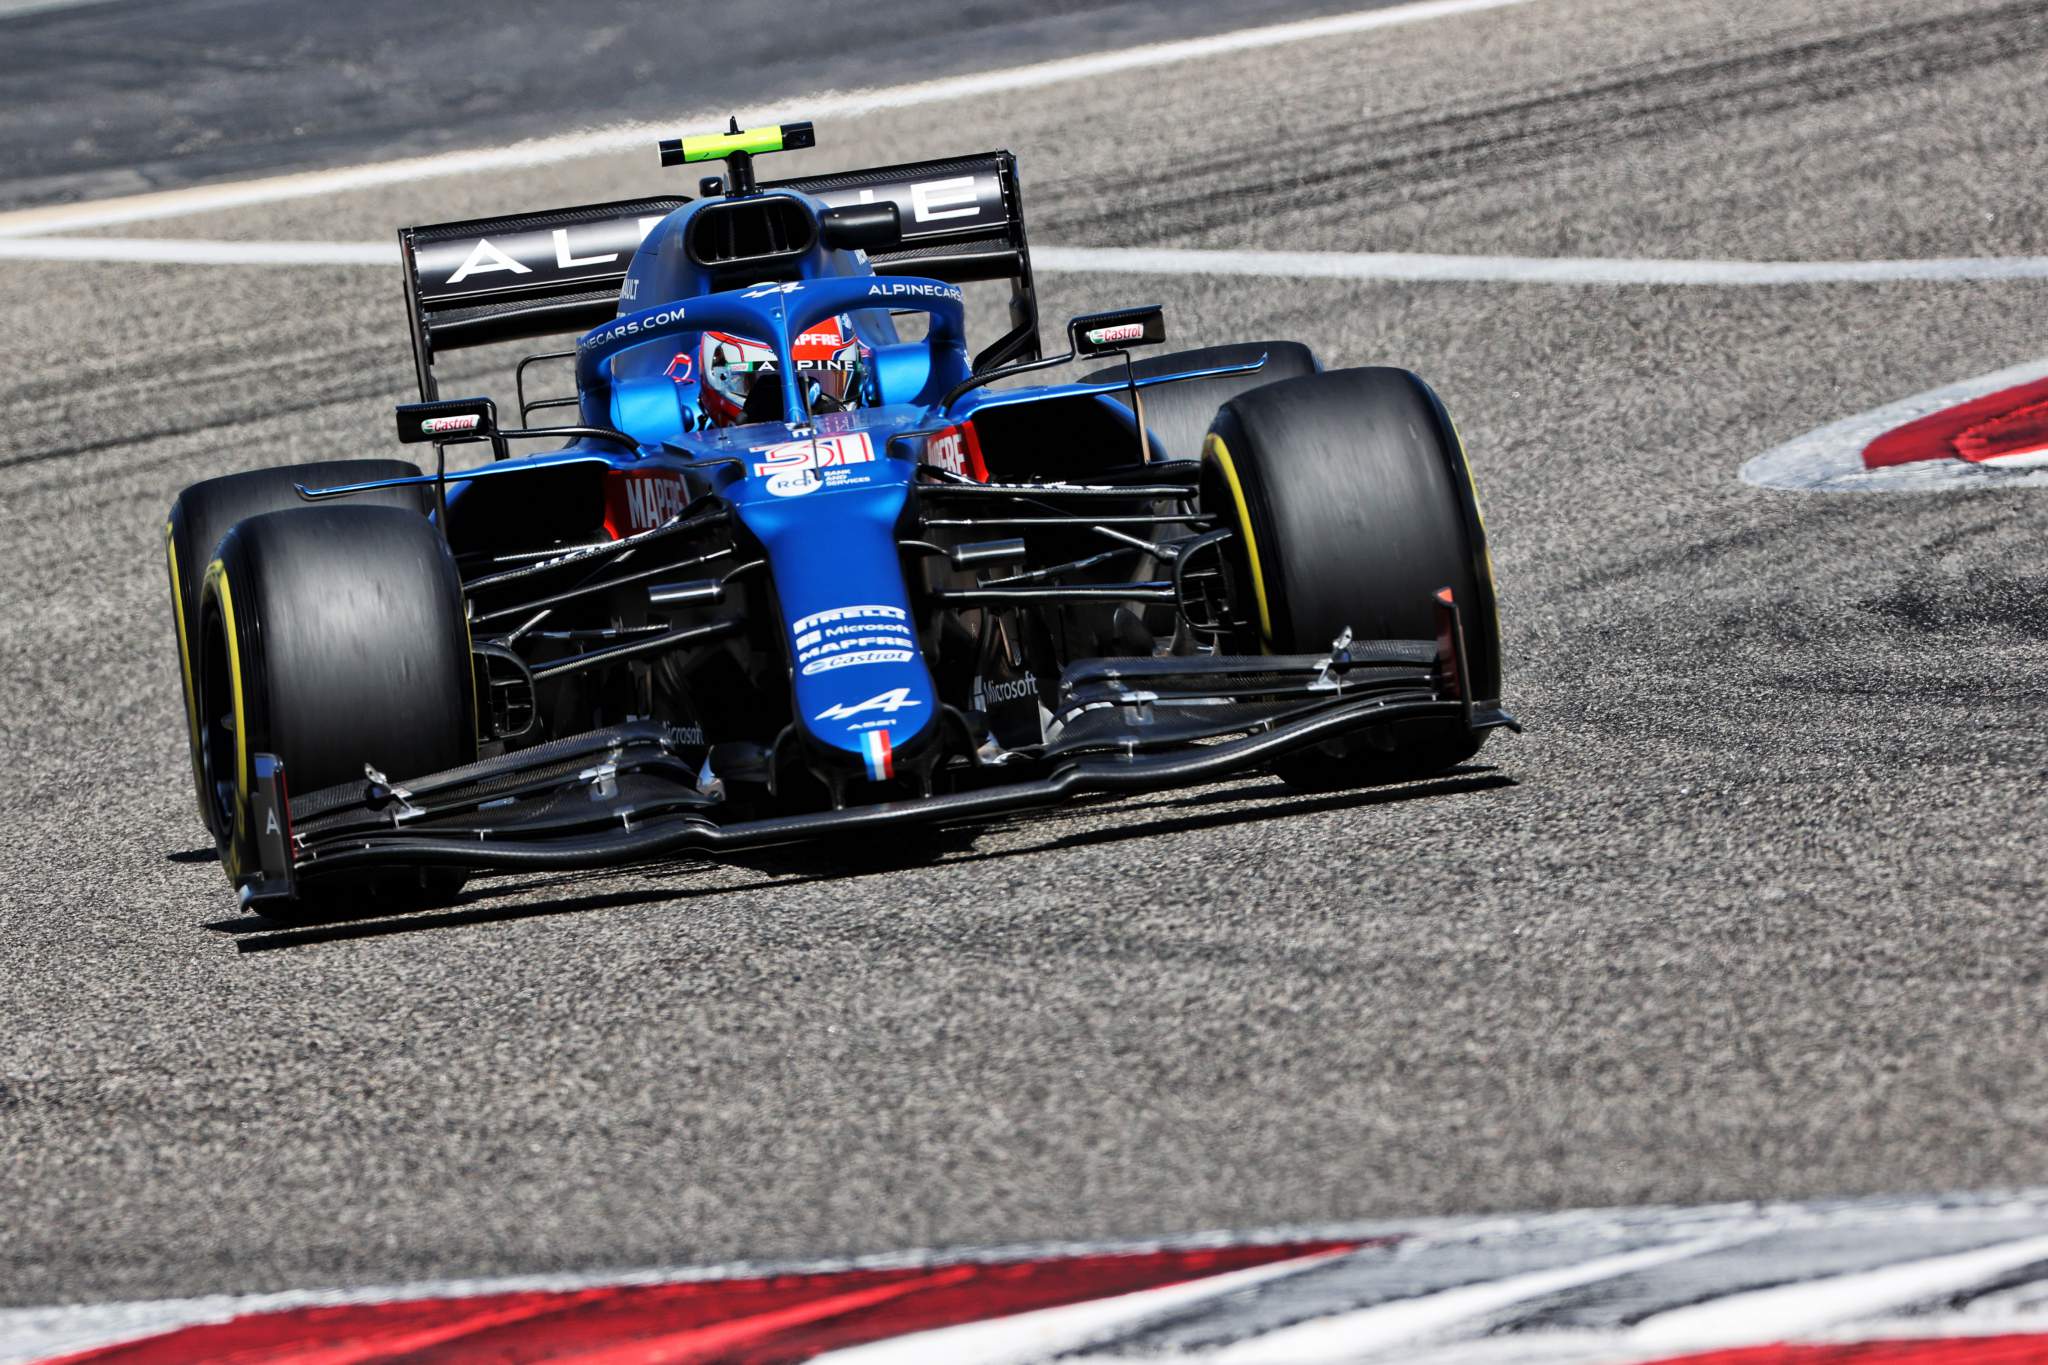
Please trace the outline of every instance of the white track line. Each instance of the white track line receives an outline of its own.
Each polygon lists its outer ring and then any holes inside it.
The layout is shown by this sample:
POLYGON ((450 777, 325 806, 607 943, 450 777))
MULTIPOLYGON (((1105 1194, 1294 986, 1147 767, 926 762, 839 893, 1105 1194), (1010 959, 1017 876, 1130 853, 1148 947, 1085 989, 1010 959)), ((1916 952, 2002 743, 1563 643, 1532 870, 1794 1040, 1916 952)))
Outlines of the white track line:
POLYGON ((396 242, 363 242, 269 241, 246 242, 166 239, 106 238, 0 238, 0 259, 210 265, 282 266, 289 265, 366 265, 395 266, 399 260, 396 242))
POLYGON ((110 2, 107 0, 0 0, 0 20, 55 10, 89 7, 110 2))
MULTIPOLYGON (((1032 250, 1034 268, 1049 273, 1104 273, 1343 279, 1366 281, 1467 282, 1609 286, 1629 285, 1746 286, 2048 279, 2048 256, 1841 262, 1766 262, 1575 258, 1397 253, 1330 253, 1178 249, 1138 249, 1043 246, 1032 250)), ((397 264, 396 245, 381 242, 227 241, 121 238, 0 238, 0 259, 262 266, 397 264)))
POLYGON ((1080 1349, 1106 1336, 1131 1330, 1169 1312, 1308 1269, 1353 1252, 1319 1252, 1275 1263, 1107 1298, 938 1329, 826 1353, 816 1358, 815 1365, 1023 1365, 1080 1349))
POLYGON ((1033 265, 1048 270, 1382 280, 1593 285, 1703 285, 1744 286, 1922 281, 2048 279, 2048 257, 1953 258, 1863 261, 1768 261, 1571 258, 1378 252, 1368 253, 1126 248, 1047 247, 1033 250, 1033 265))
POLYGON ((1962 1290, 2048 1258, 2048 1237, 2035 1237, 1956 1254, 1936 1257, 1859 1273, 1795 1283, 1721 1298, 1655 1315, 1637 1325, 1631 1343, 1661 1351, 1696 1351, 1731 1345, 1784 1340, 1806 1335, 1848 1320, 1867 1317, 1962 1290))
MULTIPOLYGON (((0 215, 0 237, 18 237, 101 227, 437 177, 517 168, 641 148, 688 129, 722 125, 729 110, 679 112, 670 122, 621 126, 498 147, 104 200, 85 204, 49 206, 0 215)), ((1206 37, 1158 43, 894 87, 787 97, 778 106, 739 110, 735 116, 748 127, 795 114, 815 120, 851 117, 871 112, 989 96, 1289 44, 1344 37, 1402 25, 1527 4, 1534 0, 1420 0, 1416 3, 1244 29, 1206 37)))
POLYGON ((1716 1250, 1747 1238, 1709 1237, 1603 1257, 1580 1263, 1451 1289, 1314 1319, 1249 1340, 1215 1354, 1214 1365, 1314 1365, 1318 1362, 1360 1361, 1375 1353, 1393 1351, 1442 1333, 1479 1328, 1489 1317, 1524 1301, 1716 1250))

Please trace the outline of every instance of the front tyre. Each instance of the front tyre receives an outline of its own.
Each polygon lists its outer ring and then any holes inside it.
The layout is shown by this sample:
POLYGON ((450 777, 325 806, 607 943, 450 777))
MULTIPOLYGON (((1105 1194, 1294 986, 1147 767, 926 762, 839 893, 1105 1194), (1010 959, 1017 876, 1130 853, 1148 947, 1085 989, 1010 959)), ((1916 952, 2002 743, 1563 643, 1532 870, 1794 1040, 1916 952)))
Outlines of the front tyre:
MULTIPOLYGON (((418 466, 399 460, 374 459, 319 462, 247 471, 206 480, 183 489, 171 507, 165 523, 165 551, 171 591, 171 612, 178 653, 195 789, 201 814, 211 834, 220 834, 213 824, 212 801, 202 773, 195 699, 194 648, 201 583, 219 541, 238 521, 265 513, 309 506, 296 492, 297 484, 315 488, 419 476, 418 466)), ((431 490, 410 486, 351 495, 346 504, 405 507, 424 515, 431 490)))
MULTIPOLYGON (((410 509, 332 505, 271 513, 242 521, 223 539, 200 584, 195 662, 201 778, 225 869, 235 881, 256 868, 252 807, 256 753, 282 758, 289 789, 301 795, 363 778, 366 764, 400 782, 469 763, 475 758, 474 687, 462 588, 453 559, 434 525, 410 509)), ((336 899, 372 894, 413 904, 452 897, 461 880, 444 875, 429 882, 410 874, 316 891, 306 910, 331 910, 336 899)))
MULTIPOLYGON (((1436 394, 1417 375, 1393 367, 1328 371, 1259 388, 1228 401, 1218 413, 1203 452, 1203 505, 1237 533, 1235 571, 1239 598, 1249 600, 1247 637, 1236 644, 1268 653, 1321 653, 1347 626, 1358 639, 1431 639, 1436 635, 1434 593, 1449 586, 1463 619, 1473 700, 1496 701, 1501 691, 1500 638, 1492 572, 1482 520, 1461 440, 1436 394)), ((1398 780, 1444 770, 1476 754, 1483 737, 1454 721, 1398 722, 1374 734, 1289 755, 1275 767, 1290 784, 1314 790, 1398 780)))

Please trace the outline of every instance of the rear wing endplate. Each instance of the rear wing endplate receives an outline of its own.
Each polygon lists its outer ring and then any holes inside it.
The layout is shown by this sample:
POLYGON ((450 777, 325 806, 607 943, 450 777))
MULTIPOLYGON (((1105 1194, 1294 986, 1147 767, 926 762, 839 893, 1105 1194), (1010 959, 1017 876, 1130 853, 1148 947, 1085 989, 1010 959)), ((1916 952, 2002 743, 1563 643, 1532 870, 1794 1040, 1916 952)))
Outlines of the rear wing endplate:
MULTIPOLYGON (((638 243, 667 215, 691 201, 677 195, 405 228, 398 233, 415 367, 422 400, 435 400, 434 359, 442 351, 588 330, 616 315, 619 289, 638 243)), ((976 358, 976 370, 1039 356, 1037 308, 1015 160, 1007 151, 781 180, 761 186, 802 191, 832 206, 895 202, 904 231, 901 247, 868 253, 877 273, 926 275, 952 283, 1009 280, 1011 329, 976 358)))

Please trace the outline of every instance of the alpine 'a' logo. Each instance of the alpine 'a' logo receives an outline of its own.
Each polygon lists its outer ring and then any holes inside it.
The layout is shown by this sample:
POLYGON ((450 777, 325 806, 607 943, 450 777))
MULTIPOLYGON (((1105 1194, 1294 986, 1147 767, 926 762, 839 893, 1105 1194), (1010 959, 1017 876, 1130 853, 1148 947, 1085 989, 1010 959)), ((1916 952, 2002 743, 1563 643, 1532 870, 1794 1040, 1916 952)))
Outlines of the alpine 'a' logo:
POLYGON ((449 285, 454 285, 473 275, 500 272, 509 272, 522 275, 532 273, 532 267, 513 258, 491 243, 488 238, 479 238, 464 262, 445 282, 449 285))
POLYGON ((908 687, 898 687, 850 707, 842 703, 835 704, 817 716, 818 720, 842 720, 870 711, 879 711, 892 714, 898 710, 921 706, 921 702, 910 697, 908 687))

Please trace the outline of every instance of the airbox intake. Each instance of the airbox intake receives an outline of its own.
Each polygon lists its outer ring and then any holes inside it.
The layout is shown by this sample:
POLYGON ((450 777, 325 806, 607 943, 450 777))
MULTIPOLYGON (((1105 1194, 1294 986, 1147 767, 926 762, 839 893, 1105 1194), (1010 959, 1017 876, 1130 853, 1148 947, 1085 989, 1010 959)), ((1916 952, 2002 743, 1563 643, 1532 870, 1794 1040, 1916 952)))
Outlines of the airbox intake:
POLYGON ((716 269, 756 266, 801 257, 816 244, 818 228, 813 212, 801 201, 786 195, 768 194, 706 203, 689 220, 684 249, 694 263, 716 269))

